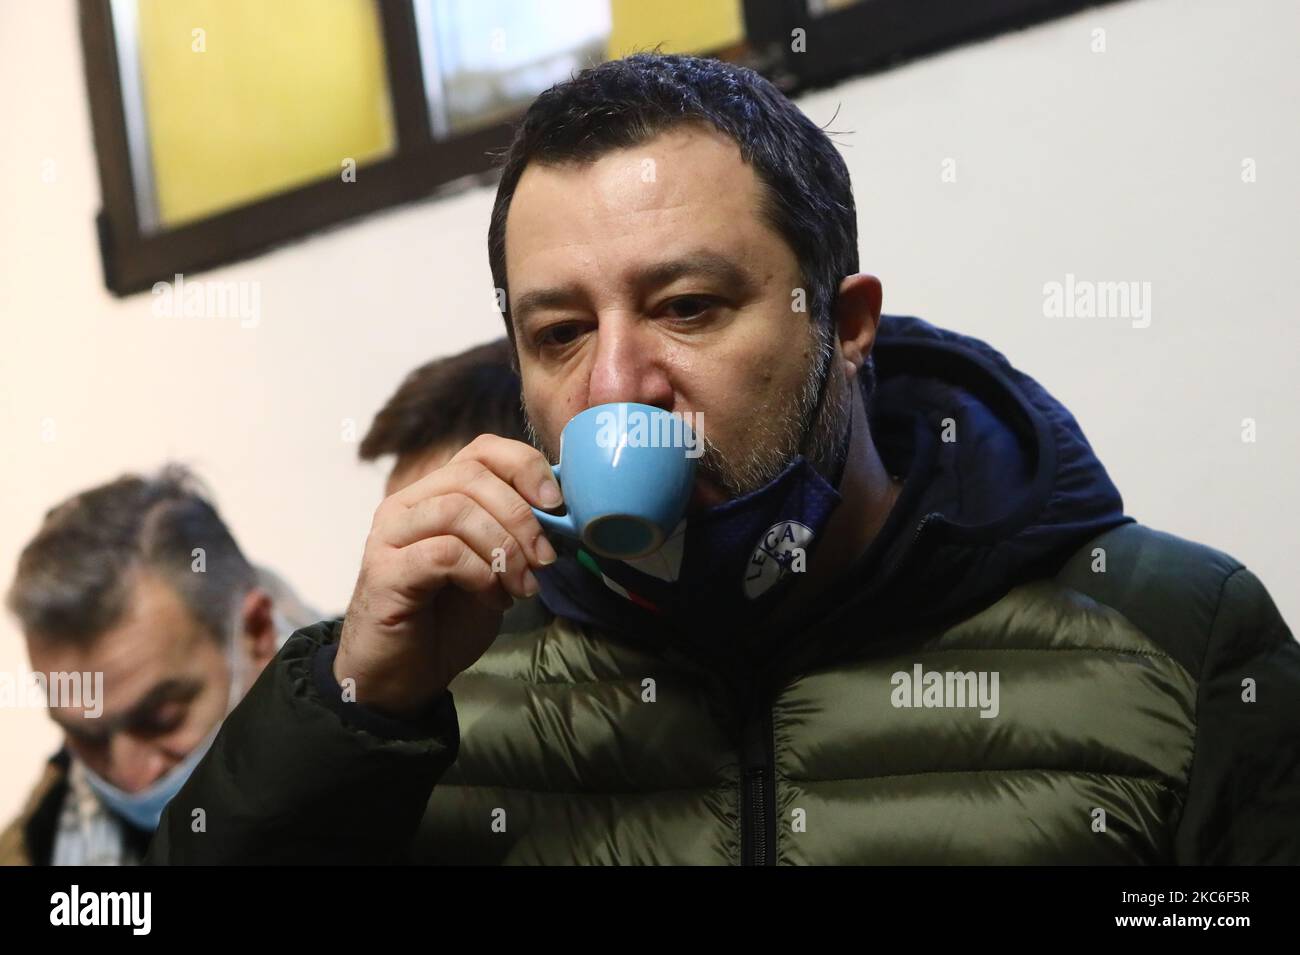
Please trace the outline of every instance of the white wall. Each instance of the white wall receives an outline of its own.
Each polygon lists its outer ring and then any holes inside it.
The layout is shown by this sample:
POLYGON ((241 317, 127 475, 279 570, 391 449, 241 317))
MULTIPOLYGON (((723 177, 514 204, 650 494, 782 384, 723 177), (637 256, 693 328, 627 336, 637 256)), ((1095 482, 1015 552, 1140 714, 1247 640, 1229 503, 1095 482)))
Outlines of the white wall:
MULTIPOLYGON (((1295 54, 1300 8, 1290 0, 1131 0, 849 83, 802 100, 810 117, 837 130, 857 188, 863 267, 885 281, 887 307, 989 339, 1072 408, 1123 492, 1130 513, 1151 525, 1225 549, 1253 566, 1292 623, 1300 619, 1300 589, 1291 572, 1300 512, 1290 501, 1298 480, 1296 319, 1300 74, 1295 54), (1153 320, 1144 330, 1122 320, 1045 319, 1042 287, 1070 272, 1082 279, 1151 281, 1153 320), (1246 156, 1257 161, 1258 182, 1244 185, 1239 172, 1246 156), (1241 421, 1257 420, 1258 442, 1242 443, 1241 421), (1106 53, 1091 53, 1094 27, 1106 29, 1106 53), (956 159, 957 182, 940 181, 944 159, 956 159)), ((191 463, 212 483, 224 514, 249 554, 279 569, 321 608, 343 607, 383 476, 355 463, 356 445, 341 438, 343 418, 355 419, 359 434, 404 373, 418 362, 499 335, 483 241, 493 193, 487 189, 411 206, 203 277, 261 282, 262 319, 254 330, 230 320, 157 320, 147 295, 120 302, 104 292, 93 229, 98 193, 73 1, 0 0, 0 329, 0 411, 6 455, 0 498, 0 576, 7 587, 18 552, 50 503, 92 484, 175 457, 191 463), (41 181, 45 160, 55 161, 55 182, 41 181), (44 419, 54 420, 55 441, 42 441, 44 419)), ((58 738, 42 711, 0 710, 0 818, 14 812, 58 738)), ((0 625, 0 672, 25 664, 20 636, 7 618, 0 625)))

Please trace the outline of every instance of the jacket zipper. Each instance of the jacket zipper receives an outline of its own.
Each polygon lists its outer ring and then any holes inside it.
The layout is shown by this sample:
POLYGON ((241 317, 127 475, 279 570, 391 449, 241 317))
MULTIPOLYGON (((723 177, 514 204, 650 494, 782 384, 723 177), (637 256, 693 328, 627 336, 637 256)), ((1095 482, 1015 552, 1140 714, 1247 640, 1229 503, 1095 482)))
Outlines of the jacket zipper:
POLYGON ((757 699, 744 729, 742 785, 742 865, 775 865, 775 781, 770 710, 757 699))
MULTIPOLYGON (((742 832, 741 865, 774 865, 776 856, 776 831, 774 745, 770 708, 764 703, 761 689, 755 684, 749 717, 743 729, 741 801, 742 832)), ((912 549, 938 514, 931 513, 924 516, 917 526, 907 551, 912 549)))

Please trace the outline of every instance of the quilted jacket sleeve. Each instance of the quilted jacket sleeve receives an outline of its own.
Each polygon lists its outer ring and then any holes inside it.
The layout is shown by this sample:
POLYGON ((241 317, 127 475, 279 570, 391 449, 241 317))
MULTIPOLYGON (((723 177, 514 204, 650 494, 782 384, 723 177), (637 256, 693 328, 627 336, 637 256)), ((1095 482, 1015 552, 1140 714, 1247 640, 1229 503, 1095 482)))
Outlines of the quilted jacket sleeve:
POLYGON ((1199 676, 1197 727, 1188 796, 1175 840, 1175 860, 1182 864, 1217 864, 1300 863, 1300 648, 1263 585, 1252 572, 1241 566, 1225 578, 1199 676))
POLYGON ((296 631, 225 722, 209 752, 165 811, 146 860, 151 864, 381 863, 402 862, 435 783, 457 757, 459 730, 451 691, 444 692, 423 716, 411 722, 393 720, 353 702, 344 702, 331 673, 342 620, 333 620, 296 631))

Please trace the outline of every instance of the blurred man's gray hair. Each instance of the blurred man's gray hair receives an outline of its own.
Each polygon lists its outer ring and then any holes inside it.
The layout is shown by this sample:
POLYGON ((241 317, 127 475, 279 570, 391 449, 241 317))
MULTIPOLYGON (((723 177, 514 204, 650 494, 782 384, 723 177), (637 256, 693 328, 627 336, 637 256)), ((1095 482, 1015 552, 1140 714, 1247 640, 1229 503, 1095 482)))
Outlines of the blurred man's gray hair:
POLYGON ((47 512, 39 531, 23 550, 6 601, 28 636, 45 640, 87 642, 117 624, 126 612, 136 578, 142 572, 155 573, 172 586, 196 620, 220 642, 230 639, 242 598, 259 583, 259 573, 244 556, 196 477, 182 465, 168 464, 155 476, 128 475, 70 497, 47 512))

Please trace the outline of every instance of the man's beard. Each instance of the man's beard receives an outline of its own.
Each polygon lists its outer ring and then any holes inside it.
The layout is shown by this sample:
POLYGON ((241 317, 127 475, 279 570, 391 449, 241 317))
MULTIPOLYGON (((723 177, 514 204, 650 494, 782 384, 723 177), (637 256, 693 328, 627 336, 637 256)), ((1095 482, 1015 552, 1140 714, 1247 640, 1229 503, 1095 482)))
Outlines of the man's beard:
MULTIPOLYGON (((833 328, 827 321, 810 329, 817 345, 796 401, 781 407, 775 415, 755 417, 744 429, 749 446, 737 452, 725 452, 702 431, 696 435, 704 449, 697 464, 697 474, 706 477, 732 499, 752 493, 775 479, 801 451, 811 465, 830 483, 837 476, 832 473, 851 416, 850 389, 838 381, 830 364, 838 355, 833 328), (823 375, 829 376, 820 406, 818 402, 823 375)), ((521 404, 528 440, 553 463, 559 459, 536 429, 521 396, 521 404)))

